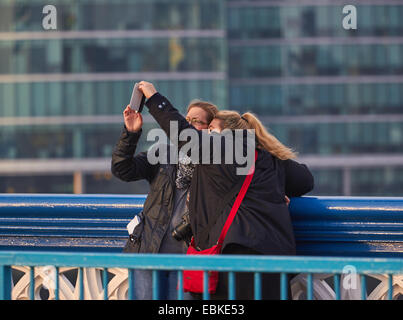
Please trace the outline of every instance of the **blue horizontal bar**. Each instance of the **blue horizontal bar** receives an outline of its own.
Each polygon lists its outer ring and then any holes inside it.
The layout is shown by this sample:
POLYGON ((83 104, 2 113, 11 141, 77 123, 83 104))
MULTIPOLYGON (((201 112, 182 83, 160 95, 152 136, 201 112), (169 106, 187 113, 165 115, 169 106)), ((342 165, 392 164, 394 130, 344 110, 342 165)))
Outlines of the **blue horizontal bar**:
POLYGON ((249 256, 235 255, 227 256, 223 255, 213 256, 190 256, 174 254, 146 254, 98 253, 45 252, 25 251, 0 251, 0 265, 43 266, 47 265, 60 266, 120 268, 159 270, 206 270, 231 271, 303 273, 319 273, 323 272, 334 273, 341 273, 346 265, 353 265, 359 273, 403 274, 403 259, 397 258, 358 258, 334 257, 288 256, 249 256))
MULTIPOLYGON (((127 239, 126 224, 142 210, 147 195, 125 195, 107 194, 101 195, 43 194, 0 194, 0 250, 23 250, 31 248, 56 251, 78 251, 95 250, 109 252, 113 250, 121 252, 127 239)), ((403 197, 349 197, 305 196, 292 198, 289 206, 296 242, 298 255, 323 256, 344 256, 403 257, 403 197)))

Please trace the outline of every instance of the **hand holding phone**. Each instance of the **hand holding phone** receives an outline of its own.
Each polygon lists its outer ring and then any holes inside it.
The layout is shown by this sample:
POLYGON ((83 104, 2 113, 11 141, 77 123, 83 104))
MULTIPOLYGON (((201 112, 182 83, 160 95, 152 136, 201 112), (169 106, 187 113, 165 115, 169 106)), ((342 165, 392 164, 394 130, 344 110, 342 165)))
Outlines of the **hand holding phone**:
POLYGON ((126 129, 130 132, 138 132, 141 130, 143 122, 142 115, 138 111, 131 109, 130 105, 127 105, 126 109, 123 111, 124 121, 126 129))
POLYGON ((149 82, 145 81, 140 81, 139 84, 139 88, 143 93, 147 99, 151 98, 157 91, 153 84, 149 82))

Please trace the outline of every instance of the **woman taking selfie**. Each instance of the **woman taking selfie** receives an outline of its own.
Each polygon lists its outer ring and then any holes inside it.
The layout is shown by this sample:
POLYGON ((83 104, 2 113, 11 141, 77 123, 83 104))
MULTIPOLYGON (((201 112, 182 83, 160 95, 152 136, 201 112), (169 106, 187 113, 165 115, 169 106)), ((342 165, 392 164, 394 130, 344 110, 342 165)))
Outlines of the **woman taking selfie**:
MULTIPOLYGON (((219 133, 225 129, 234 130, 238 129, 243 130, 253 129, 255 133, 255 142, 257 154, 254 173, 250 185, 229 229, 222 246, 222 254, 294 255, 296 251, 293 230, 285 196, 291 197, 300 196, 313 189, 313 177, 308 168, 291 159, 296 157, 295 153, 271 135, 254 115, 247 113, 241 116, 236 111, 219 112, 210 124, 209 129, 216 132, 210 135, 212 140, 222 135, 222 162, 217 164, 195 164, 190 188, 189 211, 190 221, 195 247, 204 250, 216 244, 231 209, 245 179, 245 175, 238 175, 236 169, 242 166, 238 163, 226 164, 224 160, 225 154, 234 150, 225 150, 224 135, 219 133)), ((139 88, 147 98, 146 107, 169 137, 170 133, 170 121, 178 121, 179 132, 186 129, 194 130, 186 120, 171 104, 165 97, 159 94, 151 83, 142 81, 139 88)), ((278 274, 263 274, 262 279, 262 299, 280 299, 280 282, 278 274)), ((253 299, 253 275, 246 273, 238 273, 236 279, 236 299, 253 299)), ((220 273, 216 294, 211 295, 211 299, 227 299, 227 277, 220 273)), ((198 132, 200 139, 200 148, 202 148, 202 133, 198 132)), ((179 142, 179 148, 186 143, 179 142)))
MULTIPOLYGON (((186 201, 193 170, 193 165, 182 158, 178 165, 166 165, 152 164, 148 161, 147 152, 140 152, 136 154, 137 145, 141 135, 143 122, 141 114, 136 112, 127 106, 123 112, 124 124, 121 135, 113 151, 111 165, 111 171, 118 179, 128 182, 146 179, 150 186, 150 191, 144 204, 141 221, 130 233, 123 252, 130 253, 159 253, 182 254, 186 252, 188 246, 185 239, 174 238, 171 233, 180 223, 184 214, 187 210, 186 201)), ((218 111, 216 106, 206 101, 194 100, 189 103, 186 117, 196 130, 208 129, 208 125, 218 111)), ((147 300, 152 299, 152 272, 147 270, 134 270, 134 299, 147 300)), ((165 271, 159 273, 160 293, 160 299, 169 300, 177 298, 177 271, 165 271)), ((185 299, 191 299, 191 295, 185 295, 185 299)), ((165 149, 170 147, 164 144, 165 149)))

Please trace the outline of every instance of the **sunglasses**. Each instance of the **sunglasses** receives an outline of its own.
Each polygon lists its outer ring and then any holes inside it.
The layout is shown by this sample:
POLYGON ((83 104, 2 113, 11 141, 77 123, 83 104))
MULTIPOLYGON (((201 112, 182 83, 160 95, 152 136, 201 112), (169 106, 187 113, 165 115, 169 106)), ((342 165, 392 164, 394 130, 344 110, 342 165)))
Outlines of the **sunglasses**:
POLYGON ((200 126, 201 125, 207 125, 207 123, 195 118, 192 118, 186 117, 186 121, 194 126, 196 125, 200 126))

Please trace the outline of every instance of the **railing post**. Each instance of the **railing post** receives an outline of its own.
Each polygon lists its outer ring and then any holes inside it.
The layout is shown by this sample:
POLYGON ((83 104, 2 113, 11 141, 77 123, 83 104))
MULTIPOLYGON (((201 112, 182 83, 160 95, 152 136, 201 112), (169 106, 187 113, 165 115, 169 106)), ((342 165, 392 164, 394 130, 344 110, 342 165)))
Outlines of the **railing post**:
POLYGON ((335 274, 334 277, 334 286, 335 296, 335 300, 340 300, 340 276, 339 274, 335 274))
POLYGON ((133 300, 134 298, 134 290, 133 281, 134 275, 133 277, 134 270, 129 268, 128 271, 128 300, 133 300))
POLYGON ((84 281, 83 276, 84 278, 84 272, 82 267, 79 267, 78 270, 78 277, 77 281, 79 282, 79 300, 83 300, 84 298, 84 281))
POLYGON ((255 272, 254 275, 254 299, 257 300, 261 300, 262 298, 261 285, 261 273, 257 272, 255 272))
POLYGON ((234 272, 229 272, 228 275, 228 289, 229 295, 228 299, 231 300, 235 300, 236 298, 236 289, 235 276, 234 272))
POLYGON ((11 275, 11 267, 9 266, 1 265, 0 268, 0 300, 11 300, 11 292, 12 288, 11 275))
MULTIPOLYGON (((104 294, 104 300, 108 300, 108 268, 103 268, 103 274, 102 272, 103 278, 104 294)), ((130 288, 129 289, 130 291, 130 288)))
POLYGON ((159 300, 159 293, 160 287, 159 278, 160 274, 159 274, 158 270, 152 270, 152 299, 155 300, 159 300))
POLYGON ((365 274, 361 274, 361 300, 366 300, 367 296, 366 281, 366 279, 365 274))
POLYGON ((60 295, 59 280, 59 267, 55 267, 55 274, 56 272, 55 279, 55 300, 59 300, 60 298, 59 293, 60 295))
POLYGON ((210 299, 209 288, 209 274, 207 270, 204 270, 203 273, 203 300, 208 300, 210 299))
POLYGON ((287 273, 281 273, 280 278, 280 299, 283 300, 287 300, 288 296, 288 282, 287 273))
POLYGON ((30 274, 29 272, 30 279, 29 284, 29 296, 30 300, 35 300, 35 267, 33 266, 31 266, 29 270, 30 274))
POLYGON ((394 275, 390 274, 388 276, 388 299, 391 300, 393 299, 393 276, 394 275))
POLYGON ((312 273, 308 273, 307 278, 307 299, 309 300, 313 300, 313 277, 312 273))
POLYGON ((182 270, 178 270, 177 272, 178 276, 178 300, 183 300, 184 298, 183 281, 183 272, 182 270))

